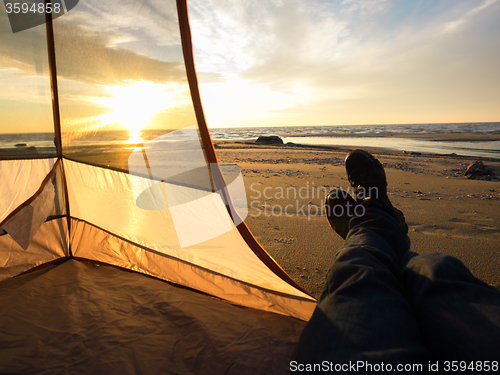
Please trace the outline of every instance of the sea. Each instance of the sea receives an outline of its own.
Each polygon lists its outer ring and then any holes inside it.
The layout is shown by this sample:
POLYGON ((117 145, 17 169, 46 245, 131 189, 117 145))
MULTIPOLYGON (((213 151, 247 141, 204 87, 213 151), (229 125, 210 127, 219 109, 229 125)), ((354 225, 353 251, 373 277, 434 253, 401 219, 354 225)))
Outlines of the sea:
MULTIPOLYGON (((467 156, 493 158, 500 159, 500 122, 489 122, 487 123, 463 123, 417 124, 369 125, 329 126, 258 127, 240 128, 216 128, 210 129, 211 136, 214 141, 225 140, 254 141, 260 136, 278 135, 285 141, 304 146, 313 145, 362 147, 375 147, 400 151, 436 154, 453 154, 467 156), (445 134, 454 134, 466 136, 473 135, 470 140, 443 140, 445 134), (419 135, 427 135, 427 138, 418 138, 419 135), (404 135, 397 137, 390 137, 394 134, 404 135), (479 136, 479 140, 473 139, 479 136)), ((118 147, 133 148, 139 143, 146 142, 144 145, 167 132, 163 130, 136 130, 134 131, 100 131, 87 138, 80 138, 71 142, 72 147, 85 149, 85 147, 92 146, 94 152, 108 152, 114 150, 118 147)), ((54 133, 24 133, 22 134, 0 134, 0 149, 24 148, 28 147, 47 150, 54 149, 54 133)))

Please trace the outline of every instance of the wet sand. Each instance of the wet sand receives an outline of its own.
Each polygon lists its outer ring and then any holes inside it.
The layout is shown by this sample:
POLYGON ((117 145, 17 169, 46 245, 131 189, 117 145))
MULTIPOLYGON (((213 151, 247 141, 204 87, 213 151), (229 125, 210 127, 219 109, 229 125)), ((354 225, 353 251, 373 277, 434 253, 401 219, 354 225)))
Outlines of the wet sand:
MULTIPOLYGON (((249 214, 245 221, 256 238, 280 265, 296 280, 315 295, 319 296, 333 256, 343 241, 330 227, 322 211, 323 198, 331 187, 338 186, 345 189, 349 188, 343 161, 349 149, 313 147, 260 146, 237 142, 215 142, 220 162, 237 164, 243 173, 249 207, 249 214)), ((404 211, 409 227, 412 252, 423 253, 437 251, 458 257, 478 278, 500 289, 500 181, 467 180, 463 175, 468 165, 475 160, 481 160, 487 165, 493 167, 495 175, 500 177, 500 160, 468 157, 408 154, 372 149, 372 153, 385 165, 389 187, 389 196, 395 206, 404 211)))

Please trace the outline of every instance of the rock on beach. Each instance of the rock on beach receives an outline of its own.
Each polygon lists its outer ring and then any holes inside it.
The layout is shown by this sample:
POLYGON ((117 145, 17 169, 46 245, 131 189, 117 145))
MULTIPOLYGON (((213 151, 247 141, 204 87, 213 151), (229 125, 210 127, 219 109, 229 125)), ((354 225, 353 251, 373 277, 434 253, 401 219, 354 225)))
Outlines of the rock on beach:
POLYGON ((254 142, 257 144, 264 145, 283 144, 284 144, 283 140, 278 136, 259 136, 257 140, 254 142))
POLYGON ((469 179, 485 179, 491 175, 492 173, 492 168, 488 166, 487 166, 481 161, 475 161, 468 166, 464 174, 465 177, 469 179))

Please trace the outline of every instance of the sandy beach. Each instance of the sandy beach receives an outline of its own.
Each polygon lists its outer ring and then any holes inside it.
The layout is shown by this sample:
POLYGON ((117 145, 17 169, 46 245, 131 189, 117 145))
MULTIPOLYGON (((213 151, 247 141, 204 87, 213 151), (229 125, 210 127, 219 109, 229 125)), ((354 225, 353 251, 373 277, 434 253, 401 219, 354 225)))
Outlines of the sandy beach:
MULTIPOLYGON (((220 162, 237 164, 243 173, 249 207, 249 213, 245 221, 254 235, 263 246, 290 275, 318 298, 333 255, 344 241, 330 227, 321 209, 324 196, 331 187, 338 186, 345 189, 349 187, 343 162, 349 149, 315 147, 259 146, 241 142, 219 142, 215 144, 220 162)), ((466 179, 463 174, 470 163, 478 159, 492 167, 496 176, 500 176, 500 160, 469 157, 409 154, 373 149, 369 150, 385 165, 389 188, 389 195, 394 205, 404 212, 408 223, 412 252, 423 253, 437 251, 457 257, 478 277, 490 285, 500 288, 500 182, 495 178, 491 181, 466 179)))

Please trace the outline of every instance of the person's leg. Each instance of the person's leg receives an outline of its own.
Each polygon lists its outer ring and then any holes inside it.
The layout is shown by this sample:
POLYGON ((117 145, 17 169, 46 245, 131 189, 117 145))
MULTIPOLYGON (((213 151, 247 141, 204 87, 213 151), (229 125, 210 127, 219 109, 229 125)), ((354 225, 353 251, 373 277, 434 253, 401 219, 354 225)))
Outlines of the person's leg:
POLYGON ((378 208, 367 207, 363 217, 354 217, 349 221, 350 230, 345 242, 337 254, 328 274, 325 286, 312 317, 306 326, 301 336, 295 360, 303 364, 321 363, 327 361, 338 364, 343 364, 352 361, 366 361, 372 364, 423 364, 424 373, 427 369, 429 354, 421 342, 419 329, 400 279, 401 275, 400 260, 409 247, 409 239, 402 229, 400 224, 390 215, 378 208))
POLYGON ((407 286, 409 298, 419 323, 424 342, 435 360, 444 361, 466 361, 468 367, 471 361, 481 360, 486 361, 500 361, 500 292, 474 277, 468 269, 457 259, 441 253, 429 253, 416 256, 410 260, 403 272, 404 281, 407 286))
MULTIPOLYGON (((421 341, 418 327, 401 280, 401 260, 408 252, 410 243, 403 214, 393 207, 387 195, 385 172, 381 163, 371 155, 361 150, 355 150, 348 155, 345 161, 347 175, 356 195, 355 200, 340 189, 333 189, 324 201, 328 219, 333 229, 346 240, 338 252, 328 273, 325 286, 312 317, 304 329, 299 342, 296 358, 297 362, 307 364, 330 362, 334 364, 345 364, 351 362, 364 361, 372 365, 390 364, 394 366, 401 365, 422 365, 422 369, 413 369, 413 373, 426 372, 429 355, 421 341), (350 207, 352 211, 348 213, 337 209, 350 207)), ((360 368, 361 372, 371 372, 369 368, 360 368)))

